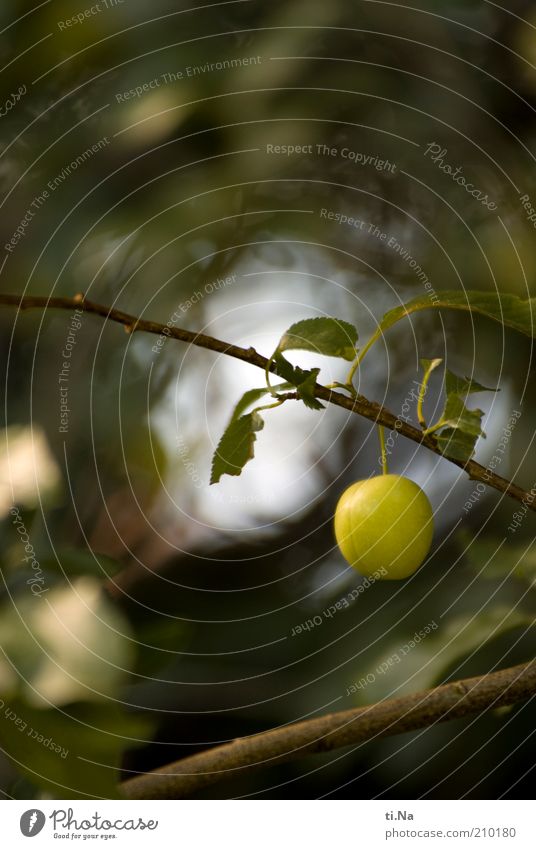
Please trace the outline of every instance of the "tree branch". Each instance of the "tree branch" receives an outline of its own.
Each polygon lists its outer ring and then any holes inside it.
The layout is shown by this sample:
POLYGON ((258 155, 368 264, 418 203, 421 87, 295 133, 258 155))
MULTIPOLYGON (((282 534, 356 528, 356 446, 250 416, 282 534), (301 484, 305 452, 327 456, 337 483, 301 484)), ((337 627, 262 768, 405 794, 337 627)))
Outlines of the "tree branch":
MULTIPOLYGON (((357 744, 376 738, 428 727, 433 724, 482 712, 488 709, 512 704, 536 695, 536 661, 478 677, 455 682, 423 692, 286 726, 219 746, 173 763, 158 770, 131 778, 120 785, 127 798, 179 798, 189 796, 231 775, 311 754, 357 744)), ((81 295, 70 298, 6 295, 0 294, 0 306, 12 306, 22 309, 79 309, 123 325, 128 333, 140 331, 161 335, 233 357, 265 370, 269 361, 253 348, 245 349, 208 336, 146 320, 87 300, 81 295)), ((317 384, 315 392, 317 397, 397 432, 443 457, 433 436, 425 436, 422 430, 402 420, 386 409, 362 396, 353 399, 317 384)), ((511 497, 536 512, 535 500, 531 494, 472 460, 462 462, 445 458, 465 470, 471 479, 481 482, 511 497)), ((276 372, 276 366, 272 363, 269 370, 276 372)))
MULTIPOLYGON (((47 309, 82 310, 87 313, 98 315, 107 320, 122 324, 128 333, 142 331, 171 338, 233 357, 265 370, 269 362, 252 347, 245 349, 203 334, 138 318, 122 311, 86 300, 82 294, 73 298, 30 296, 0 294, 0 306, 14 306, 21 310, 36 308, 47 309)), ((317 384, 315 393, 317 397, 397 432, 440 456, 444 457, 433 435, 424 435, 422 430, 402 420, 382 406, 361 396, 354 399, 317 384)), ((532 493, 524 490, 512 482, 500 476, 473 460, 464 462, 445 457, 450 462, 465 470, 471 479, 482 483, 522 503, 529 509, 536 512, 536 501, 532 493)), ((277 374, 276 366, 272 363, 269 370, 277 374)))
POLYGON ((330 714, 237 740, 180 760, 149 773, 141 774, 124 782, 120 788, 128 798, 141 799, 145 798, 172 799, 188 797, 213 784, 255 768, 266 767, 314 753, 325 752, 378 738, 406 732, 479 713, 489 709, 512 704, 536 695, 536 659, 527 663, 481 676, 458 681, 422 692, 355 709, 330 714))

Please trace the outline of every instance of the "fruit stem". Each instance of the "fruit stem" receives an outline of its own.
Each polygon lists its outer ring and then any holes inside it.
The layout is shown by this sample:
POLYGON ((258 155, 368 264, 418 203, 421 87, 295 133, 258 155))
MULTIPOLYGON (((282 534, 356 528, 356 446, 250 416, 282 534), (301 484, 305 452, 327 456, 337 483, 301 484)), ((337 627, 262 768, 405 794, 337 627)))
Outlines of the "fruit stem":
POLYGON ((354 376, 366 354, 377 340, 381 337, 382 333, 381 330, 377 330, 370 338, 364 347, 360 352, 354 361, 351 367, 346 380, 346 385, 353 385, 353 380, 354 376))
POLYGON ((449 422, 442 419, 433 425, 423 430, 423 435, 430 435, 449 424, 449 422))
POLYGON ((345 390, 350 394, 352 398, 357 398, 357 393, 354 386, 350 384, 344 384, 336 381, 326 385, 326 389, 341 389, 345 390))
POLYGON ((289 398, 281 396, 274 403, 262 406, 256 407, 252 412, 256 413, 262 411, 271 409, 276 408, 282 405, 289 398))
POLYGON ((419 391, 417 405, 417 417, 420 425, 423 430, 427 429, 426 428, 426 421, 424 417, 423 409, 423 405, 424 399, 426 392, 427 388, 424 378, 419 387, 419 391))
POLYGON ((442 360, 440 359, 435 359, 430 361, 429 365, 424 374, 423 379, 419 387, 419 391, 417 405, 417 417, 420 425, 423 430, 426 431, 426 422, 424 416, 423 407, 424 399, 428 389, 428 385, 432 372, 441 364, 442 360))
POLYGON ((380 445, 381 455, 382 474, 384 475, 388 474, 388 464, 386 447, 385 442, 385 431, 383 426, 378 425, 378 432, 380 445))
POLYGON ((274 359, 274 355, 272 355, 267 362, 265 369, 265 374, 267 387, 272 397, 278 397, 275 389, 272 385, 270 379, 270 370, 272 363, 274 359))

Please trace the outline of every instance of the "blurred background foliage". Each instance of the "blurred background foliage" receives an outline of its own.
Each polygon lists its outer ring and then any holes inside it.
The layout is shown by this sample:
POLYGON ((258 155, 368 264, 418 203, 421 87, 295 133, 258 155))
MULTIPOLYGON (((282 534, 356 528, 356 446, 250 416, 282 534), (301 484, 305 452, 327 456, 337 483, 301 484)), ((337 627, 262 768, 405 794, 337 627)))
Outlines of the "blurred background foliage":
MULTIPOLYGON (((406 583, 374 585, 330 619, 321 613, 361 583, 334 547, 330 518, 344 486, 378 470, 377 437, 370 424, 335 407, 318 414, 289 404, 270 415, 245 474, 208 488, 211 452, 241 391, 264 382, 252 367, 168 340, 157 354, 155 337, 125 334, 120 327, 86 315, 75 335, 68 380, 68 433, 61 433, 59 382, 71 314, 1 311, 0 328, 5 400, 0 467, 1 608, 0 613, 0 787, 4 796, 114 797, 118 779, 235 737, 528 659, 535 654, 533 522, 529 514, 514 535, 506 530, 517 505, 489 489, 464 511, 475 484, 449 463, 396 438, 390 467, 422 484, 436 509, 436 541, 427 565, 406 583), (27 581, 34 577, 9 511, 16 504, 45 580, 41 598, 31 593, 27 581), (439 627, 386 673, 374 673, 431 621, 439 627), (292 637, 294 627, 320 615, 323 623, 292 637), (348 694, 368 674, 374 681, 348 694)), ((35 214, 13 252, 2 250, 1 291, 87 297, 156 321, 177 323, 268 354, 293 320, 328 313, 354 322, 365 339, 385 310, 423 292, 422 281, 386 240, 394 238, 424 270, 434 288, 490 289, 535 296, 534 231, 519 196, 535 197, 536 11, 532 3, 419 2, 411 7, 373 0, 257 0, 201 5, 126 0, 66 29, 60 23, 86 7, 58 0, 34 5, 4 0, 0 10, 0 107, 23 85, 28 91, 0 120, 1 245, 8 243, 30 208, 35 214), (492 213, 458 186, 424 151, 432 143, 499 207, 492 213), (340 153, 345 149, 394 164, 391 170, 353 162, 340 153), (267 145, 312 145, 311 153, 287 155, 268 152, 267 145), (325 218, 323 208, 364 221, 363 230, 325 218), (100 141, 102 147, 67 174, 71 162, 100 141), (210 65, 234 58, 243 66, 210 70, 210 65), (141 96, 123 96, 138 86, 147 87, 141 96)), ((532 707, 523 706, 284 765, 220 785, 205 795, 276 797, 522 797, 533 780, 532 707)), ((536 479, 531 341, 470 315, 429 312, 396 326, 368 359, 358 390, 400 413, 418 375, 418 357, 443 356, 451 368, 502 390, 485 398, 487 440, 478 445, 477 460, 489 461, 514 410, 523 411, 498 471, 530 490, 536 479)), ((322 366, 321 381, 343 379, 342 366, 302 353, 295 362, 322 366)), ((431 417, 441 391, 435 383, 426 407, 431 417)))

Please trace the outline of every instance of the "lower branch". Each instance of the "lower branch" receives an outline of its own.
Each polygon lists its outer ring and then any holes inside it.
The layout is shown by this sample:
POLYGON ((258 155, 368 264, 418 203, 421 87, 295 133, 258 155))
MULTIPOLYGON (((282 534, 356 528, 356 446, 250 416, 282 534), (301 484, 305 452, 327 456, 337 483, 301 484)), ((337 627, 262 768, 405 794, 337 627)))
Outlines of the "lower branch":
POLYGON ((420 729, 437 723, 481 713, 487 709, 510 705, 536 695, 536 659, 527 663, 482 676, 457 681, 433 689, 359 708, 330 714, 237 740, 188 757, 151 772, 139 775, 124 782, 120 787, 127 798, 140 799, 172 799, 188 797, 226 778, 242 775, 252 769, 266 767, 314 753, 325 752, 382 737, 420 729))

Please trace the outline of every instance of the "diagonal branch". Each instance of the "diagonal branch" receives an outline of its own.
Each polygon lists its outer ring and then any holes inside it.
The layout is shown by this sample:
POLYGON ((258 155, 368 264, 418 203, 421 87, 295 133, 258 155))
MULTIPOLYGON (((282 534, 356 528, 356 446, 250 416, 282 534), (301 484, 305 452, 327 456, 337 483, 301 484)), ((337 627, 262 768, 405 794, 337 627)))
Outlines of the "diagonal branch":
MULTIPOLYGON (((21 310, 36 308, 41 309, 61 309, 68 310, 79 309, 123 325, 127 333, 141 331, 171 338, 233 357, 265 370, 268 365, 268 360, 251 347, 246 349, 233 345, 210 336, 135 317, 125 312, 86 300, 82 294, 71 298, 0 294, 0 306, 14 306, 21 310)), ((433 435, 425 435, 422 430, 402 420, 382 406, 361 396, 354 399, 317 384, 315 392, 317 397, 397 432, 440 456, 444 456, 439 448, 433 435)), ((526 508, 536 512, 536 503, 534 495, 472 460, 465 462, 446 457, 448 461, 465 470, 471 479, 482 483, 522 503, 526 508)), ((275 372, 277 367, 272 363, 269 370, 275 372)))
MULTIPOLYGON (((271 765, 306 755, 361 743, 375 738, 424 728, 436 723, 479 713, 487 709, 512 704, 536 695, 536 660, 525 664, 478 677, 455 682, 430 690, 364 707, 332 714, 265 732, 199 753, 154 771, 131 778, 121 785, 127 798, 179 798, 189 796, 231 775, 241 774, 250 769, 271 765)), ((233 357, 265 370, 269 362, 253 348, 244 349, 206 335, 138 318, 127 313, 88 301, 81 295, 70 298, 0 295, 0 306, 14 306, 21 310, 35 308, 79 309, 123 325, 128 333, 140 331, 161 335, 233 357)), ((317 384, 315 391, 317 397, 397 432, 443 457, 434 438, 362 396, 353 399, 317 384)), ((521 502, 529 509, 536 511, 533 495, 472 460, 465 462, 445 458, 467 472, 470 478, 483 483, 521 502)), ((272 363, 269 370, 276 371, 276 366, 272 363)))
POLYGON ((359 708, 330 714, 237 740, 180 760, 152 772, 141 774, 124 782, 120 787, 128 798, 141 799, 146 798, 171 799, 188 797, 226 778, 240 776, 252 769, 266 767, 314 753, 325 752, 374 739, 424 728, 437 723, 481 713, 486 710, 516 703, 536 695, 536 660, 531 662, 481 676, 457 681, 433 689, 359 708))

